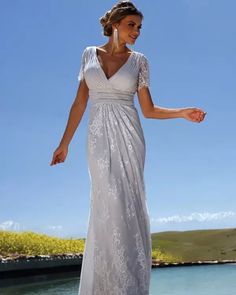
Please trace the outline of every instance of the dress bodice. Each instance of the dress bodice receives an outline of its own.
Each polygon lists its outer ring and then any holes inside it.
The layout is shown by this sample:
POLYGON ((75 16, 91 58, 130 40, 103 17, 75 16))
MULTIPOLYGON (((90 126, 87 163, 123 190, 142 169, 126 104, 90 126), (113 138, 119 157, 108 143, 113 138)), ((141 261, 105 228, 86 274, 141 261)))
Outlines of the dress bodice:
POLYGON ((97 56, 96 50, 96 46, 89 46, 84 49, 81 60, 81 66, 78 77, 79 82, 84 78, 89 89, 89 96, 92 101, 101 102, 108 101, 116 101, 128 103, 132 103, 133 101, 134 94, 138 91, 144 86, 148 87, 150 83, 149 72, 149 66, 147 58, 144 54, 136 51, 132 51, 127 61, 109 78, 107 78, 101 66, 97 56))

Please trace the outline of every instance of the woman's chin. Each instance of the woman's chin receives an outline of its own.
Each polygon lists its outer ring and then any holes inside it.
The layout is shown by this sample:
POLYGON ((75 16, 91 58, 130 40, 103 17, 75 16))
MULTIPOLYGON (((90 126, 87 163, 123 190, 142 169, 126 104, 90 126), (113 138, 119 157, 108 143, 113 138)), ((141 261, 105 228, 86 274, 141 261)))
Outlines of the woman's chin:
POLYGON ((136 40, 130 39, 127 41, 128 44, 133 45, 134 44, 136 40))

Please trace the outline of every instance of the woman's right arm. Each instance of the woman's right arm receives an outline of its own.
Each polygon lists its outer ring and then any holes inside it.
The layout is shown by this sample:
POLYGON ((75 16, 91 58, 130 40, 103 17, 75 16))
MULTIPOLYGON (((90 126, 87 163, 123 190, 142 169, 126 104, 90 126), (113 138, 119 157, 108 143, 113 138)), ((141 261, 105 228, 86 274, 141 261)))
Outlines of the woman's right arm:
POLYGON ((67 124, 63 135, 59 145, 57 149, 55 151, 53 155, 53 158, 50 164, 51 165, 53 165, 64 161, 67 155, 68 151, 68 147, 71 140, 82 118, 87 105, 88 98, 89 94, 89 90, 87 85, 85 79, 84 79, 80 81, 80 82, 75 99, 71 107, 67 124))

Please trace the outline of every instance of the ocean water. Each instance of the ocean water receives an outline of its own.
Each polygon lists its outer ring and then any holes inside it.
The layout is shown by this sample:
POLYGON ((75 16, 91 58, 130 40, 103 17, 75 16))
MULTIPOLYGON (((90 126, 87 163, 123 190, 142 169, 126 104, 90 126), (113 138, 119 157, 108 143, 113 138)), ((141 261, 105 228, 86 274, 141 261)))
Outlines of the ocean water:
MULTIPOLYGON (((152 269, 150 292, 150 295, 236 295, 236 264, 230 263, 232 264, 184 266, 176 267, 156 268, 152 269)), ((0 287, 0 294, 3 295, 78 295, 79 281, 79 272, 65 273, 39 276, 30 278, 14 280, 14 282, 10 280, 5 280, 6 285, 11 285, 9 287, 0 287)), ((1 281, 1 286, 3 286, 4 281, 1 281)))

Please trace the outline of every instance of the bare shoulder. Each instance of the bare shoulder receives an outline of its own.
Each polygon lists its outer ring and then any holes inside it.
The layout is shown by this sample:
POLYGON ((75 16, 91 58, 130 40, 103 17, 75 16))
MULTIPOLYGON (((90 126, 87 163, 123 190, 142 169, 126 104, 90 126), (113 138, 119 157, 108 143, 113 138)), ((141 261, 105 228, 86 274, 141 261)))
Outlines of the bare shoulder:
POLYGON ((98 46, 94 45, 95 48, 106 53, 106 51, 104 47, 102 46, 104 45, 98 46))

